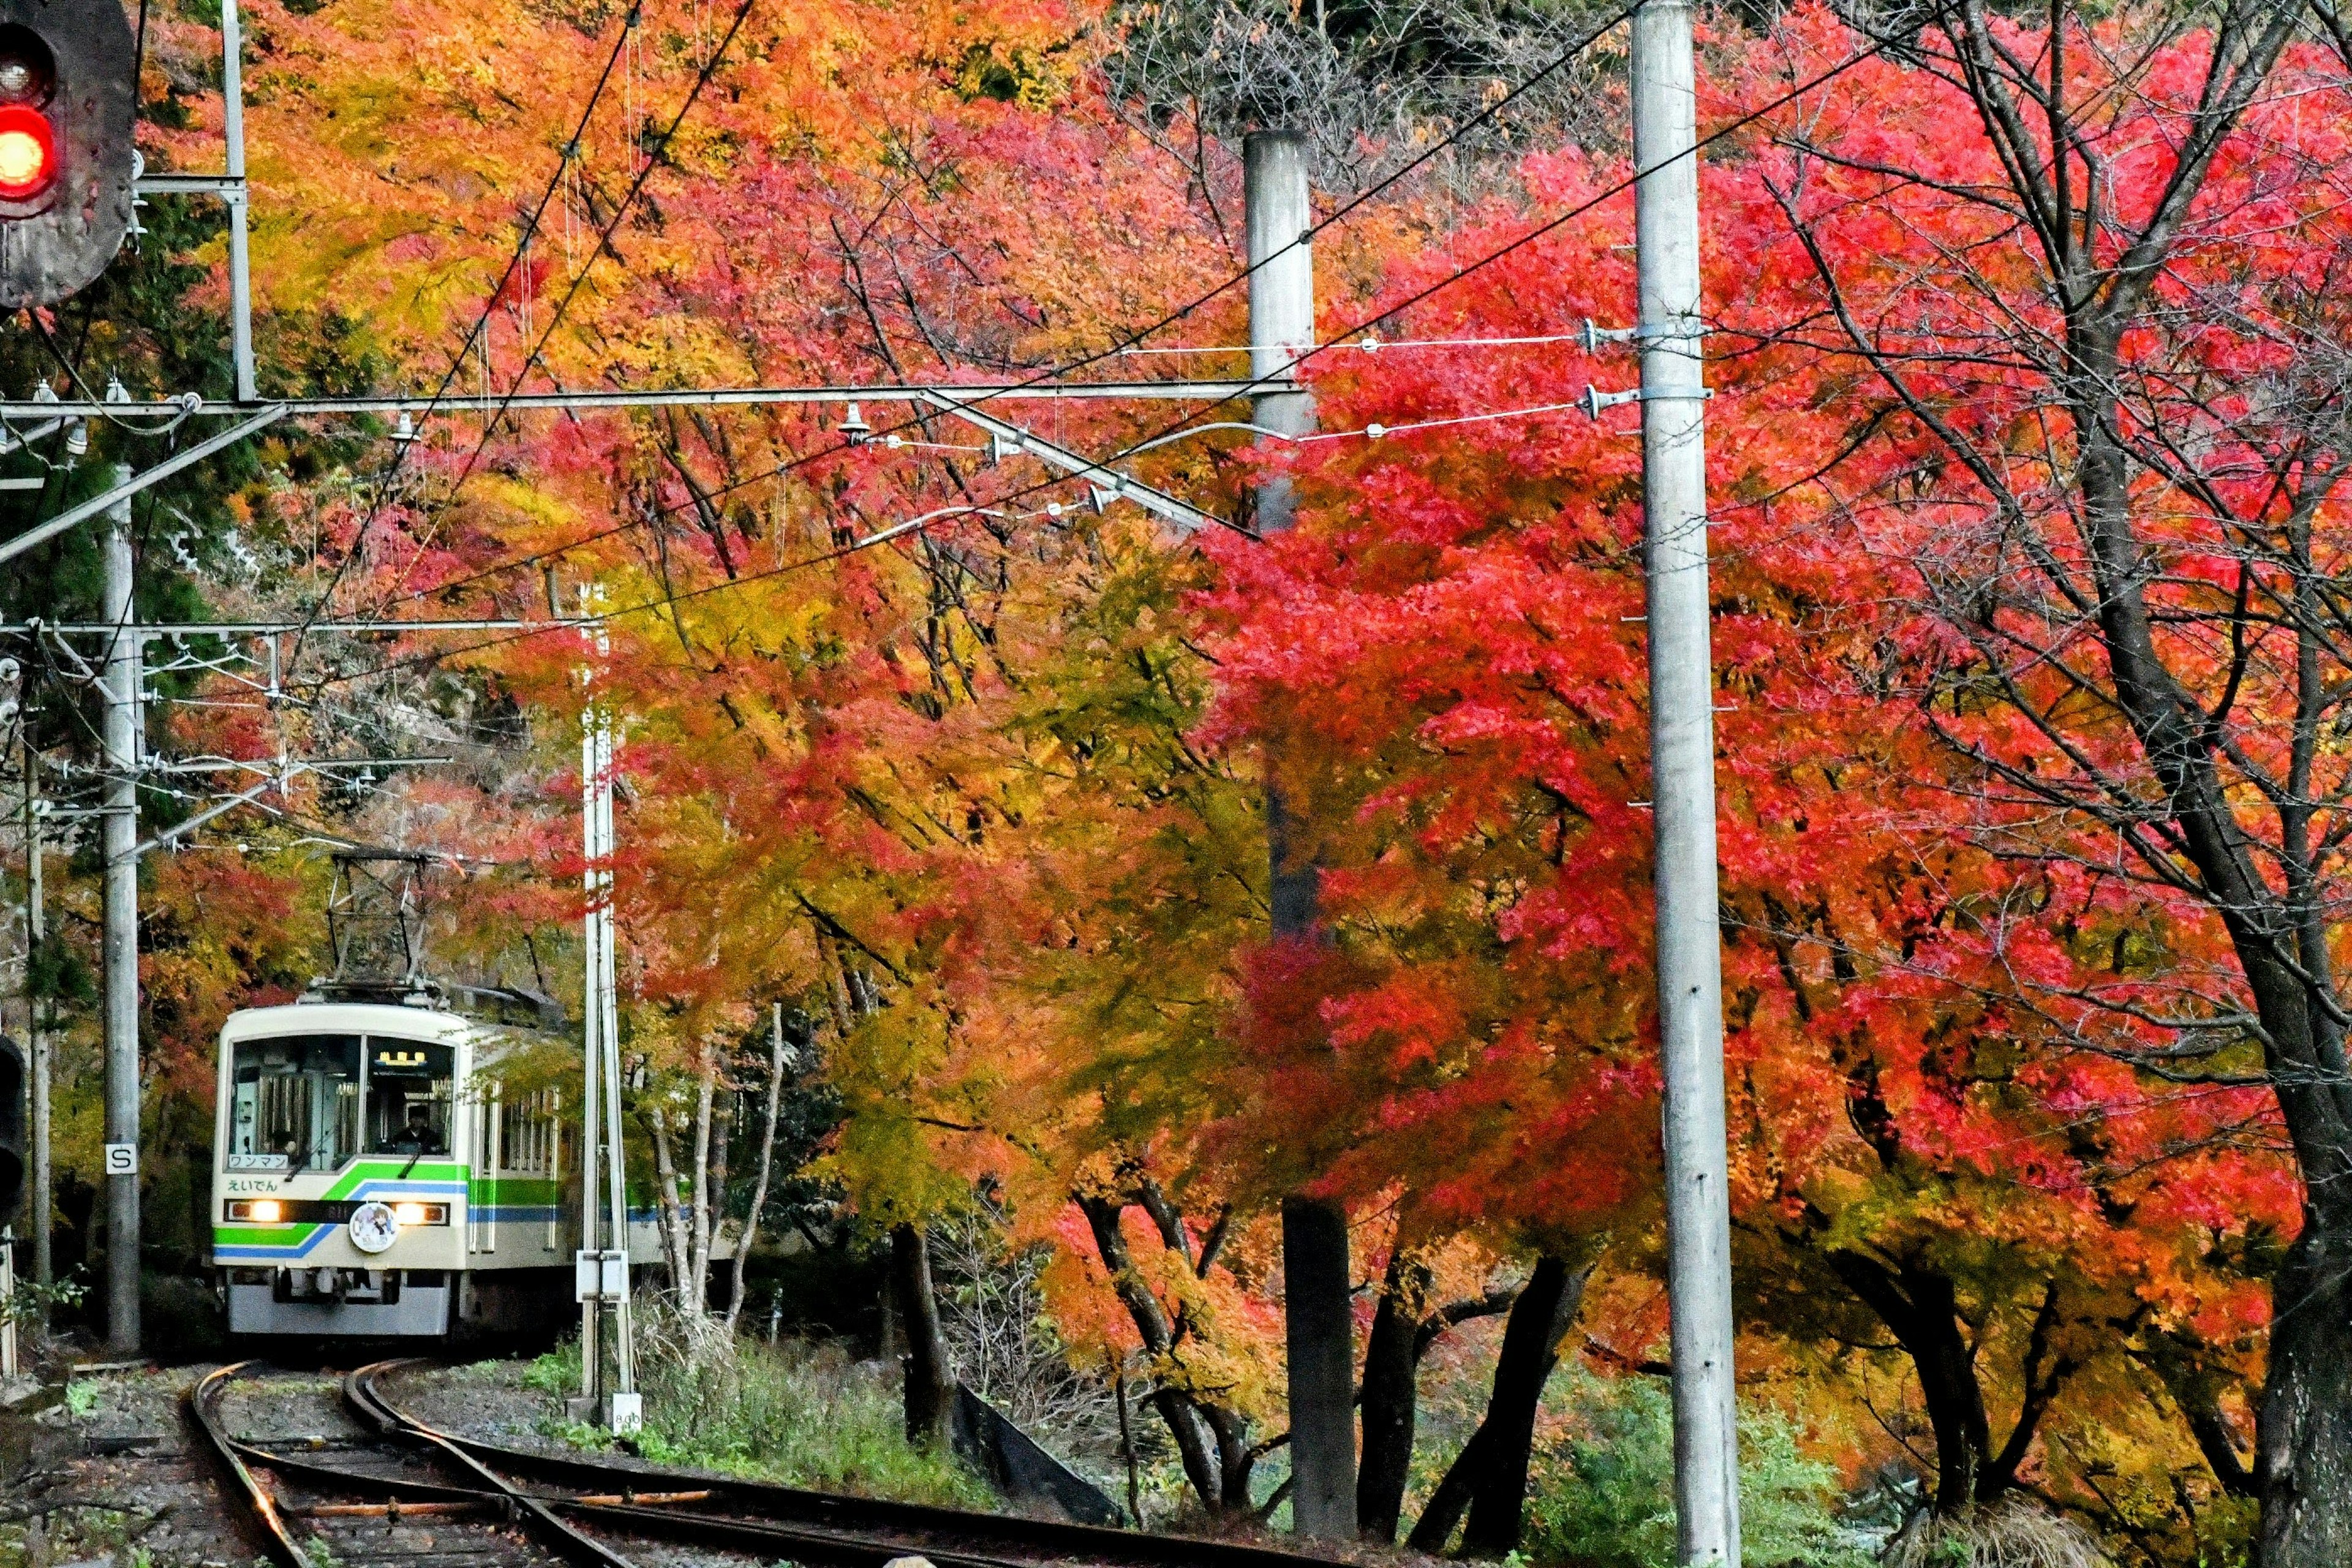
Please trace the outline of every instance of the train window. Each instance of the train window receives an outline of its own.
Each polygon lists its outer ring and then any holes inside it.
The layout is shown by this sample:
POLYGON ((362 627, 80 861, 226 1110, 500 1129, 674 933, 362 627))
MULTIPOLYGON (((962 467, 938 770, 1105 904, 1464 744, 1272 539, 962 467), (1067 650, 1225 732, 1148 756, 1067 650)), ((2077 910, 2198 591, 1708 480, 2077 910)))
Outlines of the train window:
POLYGON ((455 1066, 455 1047, 433 1043, 371 1037, 367 1051, 368 1148, 371 1152, 417 1155, 449 1154, 455 1066))
POLYGON ((240 1042, 234 1050, 229 1169, 290 1171, 337 1168, 359 1150, 362 1039, 355 1036, 285 1037, 240 1042))

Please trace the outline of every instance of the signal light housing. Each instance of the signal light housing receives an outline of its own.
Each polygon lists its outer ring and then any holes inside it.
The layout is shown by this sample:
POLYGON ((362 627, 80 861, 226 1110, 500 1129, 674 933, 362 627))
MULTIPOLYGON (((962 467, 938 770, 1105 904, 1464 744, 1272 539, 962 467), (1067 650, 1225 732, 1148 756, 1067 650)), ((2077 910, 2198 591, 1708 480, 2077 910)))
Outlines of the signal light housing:
POLYGON ((120 0, 0 0, 0 310, 53 304, 94 281, 119 251, 132 218, 133 127, 137 96, 135 42, 120 0))

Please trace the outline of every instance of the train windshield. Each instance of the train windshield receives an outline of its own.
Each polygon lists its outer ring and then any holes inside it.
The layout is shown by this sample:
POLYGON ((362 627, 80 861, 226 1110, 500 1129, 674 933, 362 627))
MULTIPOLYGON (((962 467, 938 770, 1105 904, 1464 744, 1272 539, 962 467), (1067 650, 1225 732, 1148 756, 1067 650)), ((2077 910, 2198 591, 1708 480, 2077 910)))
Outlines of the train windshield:
POLYGON ((357 1036, 304 1036, 250 1040, 236 1046, 233 1060, 233 1106, 227 1168, 289 1171, 338 1167, 359 1150, 362 1040, 357 1036))
POLYGON ((451 1101, 455 1073, 455 1049, 447 1045, 371 1037, 367 1054, 368 1147, 370 1152, 414 1155, 437 1155, 450 1153, 451 1101))

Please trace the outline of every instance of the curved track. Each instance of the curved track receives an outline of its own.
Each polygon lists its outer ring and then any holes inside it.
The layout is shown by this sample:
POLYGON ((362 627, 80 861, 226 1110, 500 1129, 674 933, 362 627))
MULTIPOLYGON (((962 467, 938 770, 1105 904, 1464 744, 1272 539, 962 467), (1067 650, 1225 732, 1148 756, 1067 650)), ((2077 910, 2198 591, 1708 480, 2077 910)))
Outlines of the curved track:
POLYGON ((441 1431, 398 1407, 383 1385, 386 1374, 421 1362, 391 1361, 360 1368, 343 1380, 343 1402, 378 1440, 347 1468, 280 1454, 230 1435, 218 1415, 221 1392, 253 1363, 221 1368, 191 1391, 191 1409, 282 1568, 318 1568, 291 1521, 320 1537, 339 1563, 406 1563, 414 1568, 536 1568, 553 1560, 593 1568, 637 1568, 610 1541, 634 1537, 842 1568, 881 1568, 899 1557, 924 1556, 939 1568, 1045 1568, 1046 1564, 1086 1563, 1112 1568, 1331 1568, 1324 1561, 1262 1547, 845 1496, 504 1447, 441 1431))

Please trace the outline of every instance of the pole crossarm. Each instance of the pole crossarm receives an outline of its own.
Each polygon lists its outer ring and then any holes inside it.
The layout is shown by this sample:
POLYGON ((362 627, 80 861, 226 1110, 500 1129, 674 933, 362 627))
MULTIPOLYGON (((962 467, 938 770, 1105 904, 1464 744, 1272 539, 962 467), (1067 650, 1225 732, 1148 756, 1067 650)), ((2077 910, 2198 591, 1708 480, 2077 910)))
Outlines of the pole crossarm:
MULTIPOLYGON (((241 805, 256 803, 272 791, 281 791, 296 779, 309 773, 328 774, 338 769, 356 767, 434 765, 451 762, 452 758, 404 756, 347 759, 297 759, 285 763, 257 784, 226 797, 134 845, 129 852, 131 859, 167 846, 241 805)), ((257 763, 245 765, 259 768, 267 765, 257 763)))
POLYGON ((921 401, 980 428, 1013 450, 1033 456, 1076 477, 1089 479, 1114 495, 1130 500, 1188 533, 1210 527, 1233 527, 1224 520, 1139 481, 1124 474, 972 407, 960 390, 934 389, 923 393, 921 401))
POLYGON ((256 801, 268 793, 281 788, 304 773, 313 771, 308 763, 294 763, 281 774, 275 774, 210 806, 131 847, 127 853, 131 860, 168 845, 235 809, 256 801))
MULTIPOLYGON (((271 622, 219 622, 139 623, 128 628, 147 638, 238 637, 322 633, 391 635, 418 632, 555 631, 595 623, 569 618, 462 618, 400 620, 289 620, 271 622)), ((121 628, 96 622, 56 623, 33 622, 0 623, 0 636, 108 636, 121 628)))
MULTIPOLYGON (((271 405, 233 426, 39 524, 0 543, 0 563, 5 563, 131 498, 152 484, 199 461, 284 417, 290 411, 286 405, 271 405)), ((121 413, 122 405, 94 405, 100 413, 121 413)), ((61 405, 47 405, 54 411, 61 405)))
POLYGON ((135 191, 139 195, 215 195, 228 199, 240 199, 246 189, 246 180, 241 176, 197 174, 149 174, 139 176, 135 183, 135 191))
MULTIPOLYGON (((906 384, 773 385, 527 392, 499 399, 504 410, 586 411, 688 406, 713 407, 859 402, 929 402, 938 397, 956 402, 1111 400, 1120 399, 1227 401, 1265 390, 1263 383, 1237 379, 1059 383, 1049 381, 980 384, 906 384)), ((109 416, 215 418, 251 416, 259 405, 207 397, 190 409, 179 399, 122 402, 0 400, 0 420, 109 416)), ((480 410, 478 400, 416 393, 274 400, 268 406, 284 415, 310 417, 355 417, 403 414, 452 416, 480 410)))

